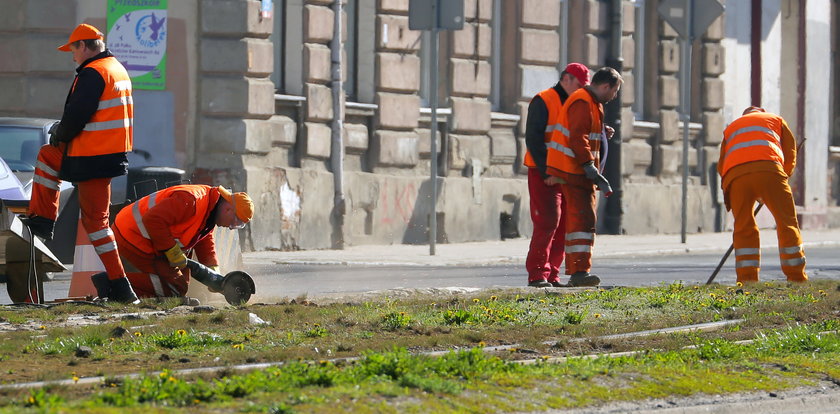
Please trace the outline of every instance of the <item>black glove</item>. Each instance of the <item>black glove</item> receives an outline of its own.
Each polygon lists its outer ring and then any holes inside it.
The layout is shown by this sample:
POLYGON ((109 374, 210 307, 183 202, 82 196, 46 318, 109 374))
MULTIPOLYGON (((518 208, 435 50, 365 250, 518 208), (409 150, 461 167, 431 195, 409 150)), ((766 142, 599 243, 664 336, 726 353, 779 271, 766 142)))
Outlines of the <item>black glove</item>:
POLYGON ((56 133, 60 122, 56 121, 51 126, 48 132, 49 138, 49 144, 52 146, 57 147, 59 143, 56 133))
POLYGON ((605 196, 609 196, 613 193, 610 185, 607 179, 602 175, 598 171, 593 162, 589 162, 583 165, 584 172, 586 177, 594 182, 596 186, 604 192, 605 196))

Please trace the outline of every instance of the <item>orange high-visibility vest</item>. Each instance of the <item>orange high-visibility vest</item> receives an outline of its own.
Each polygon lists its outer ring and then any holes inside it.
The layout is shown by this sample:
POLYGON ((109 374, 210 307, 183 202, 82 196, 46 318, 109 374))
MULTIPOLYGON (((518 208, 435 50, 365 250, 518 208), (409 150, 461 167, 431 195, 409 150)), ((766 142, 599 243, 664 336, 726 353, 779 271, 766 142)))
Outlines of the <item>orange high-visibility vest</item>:
POLYGON ((560 112, 559 127, 554 130, 551 135, 551 140, 548 144, 547 165, 558 170, 571 174, 584 175, 582 164, 578 162, 570 144, 571 139, 588 139, 590 151, 594 159, 594 164, 596 168, 600 166, 600 157, 601 135, 604 129, 601 106, 585 88, 580 88, 567 99, 560 112), (589 133, 583 137, 570 137, 567 109, 577 101, 586 101, 590 110, 591 125, 589 133))
MULTIPOLYGON (((562 105, 560 97, 556 90, 554 88, 550 88, 543 91, 538 94, 545 104, 548 112, 547 122, 544 134, 544 142, 547 143, 551 141, 551 134, 559 125, 559 116, 562 105)), ((526 153, 524 159, 524 165, 530 168, 537 167, 529 151, 526 150, 526 153)))
POLYGON ((784 156, 781 141, 783 119, 779 116, 771 113, 761 112, 754 112, 742 116, 731 123, 724 131, 724 138, 720 145, 723 153, 723 162, 719 169, 720 175, 724 176, 732 167, 742 164, 755 161, 773 161, 784 166, 784 156))
POLYGON ((151 240, 143 222, 143 217, 148 210, 174 193, 180 191, 189 193, 196 198, 196 211, 194 216, 186 222, 174 224, 169 230, 172 236, 181 247, 191 248, 199 241, 197 237, 203 228, 216 205, 220 196, 218 188, 205 185, 177 185, 156 192, 144 197, 121 210, 116 217, 114 225, 125 239, 136 248, 148 254, 156 254, 151 240))
MULTIPOLYGON (((101 76, 106 84, 99 101, 97 110, 80 133, 68 143, 67 156, 93 156, 128 152, 132 150, 133 140, 133 110, 132 85, 128 73, 115 57, 111 56, 91 61, 86 67, 95 69, 101 76)), ((72 88, 75 89, 75 82, 72 88)))

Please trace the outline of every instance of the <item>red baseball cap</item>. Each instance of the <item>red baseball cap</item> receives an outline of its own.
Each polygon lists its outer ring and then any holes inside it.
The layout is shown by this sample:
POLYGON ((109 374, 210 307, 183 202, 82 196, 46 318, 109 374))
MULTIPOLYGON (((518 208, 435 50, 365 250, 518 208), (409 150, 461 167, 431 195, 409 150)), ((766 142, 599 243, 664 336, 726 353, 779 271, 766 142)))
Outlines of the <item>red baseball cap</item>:
POLYGON ((580 63, 570 63, 565 67, 564 72, 568 73, 578 79, 582 86, 589 85, 590 81, 590 73, 588 68, 584 65, 580 63))
POLYGON ((71 51, 70 44, 82 40, 88 40, 97 39, 104 40, 104 36, 103 33, 93 26, 86 24, 80 24, 72 32, 67 43, 57 48, 58 50, 67 52, 71 51))

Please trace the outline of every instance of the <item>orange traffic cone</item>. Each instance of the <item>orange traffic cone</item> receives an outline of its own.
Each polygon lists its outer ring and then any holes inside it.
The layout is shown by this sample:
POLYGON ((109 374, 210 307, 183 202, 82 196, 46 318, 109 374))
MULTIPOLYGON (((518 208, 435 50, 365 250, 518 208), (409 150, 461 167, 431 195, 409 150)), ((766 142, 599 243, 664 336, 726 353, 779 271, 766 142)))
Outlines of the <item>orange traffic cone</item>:
POLYGON ((69 296, 74 297, 97 296, 97 292, 91 280, 91 276, 97 273, 104 272, 105 268, 90 241, 87 232, 83 226, 80 217, 77 229, 76 242, 74 253, 73 272, 69 290, 69 296))

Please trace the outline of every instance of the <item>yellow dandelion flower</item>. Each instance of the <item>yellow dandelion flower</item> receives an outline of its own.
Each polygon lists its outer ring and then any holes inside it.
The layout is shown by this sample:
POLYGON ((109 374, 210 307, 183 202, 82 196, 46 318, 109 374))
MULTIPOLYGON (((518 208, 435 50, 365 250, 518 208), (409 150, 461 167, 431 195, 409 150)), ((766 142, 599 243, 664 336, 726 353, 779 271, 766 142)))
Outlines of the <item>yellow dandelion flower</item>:
POLYGON ((73 376, 72 381, 73 379, 74 383, 77 383, 78 382, 80 378, 77 376, 73 376))
POLYGON ((29 396, 28 401, 30 404, 34 404, 35 402, 35 398, 33 396, 29 396))
POLYGON ((234 344, 232 347, 235 349, 242 349, 243 345, 241 344, 234 344))
POLYGON ((595 313, 594 316, 596 318, 600 318, 601 316, 601 314, 599 313, 595 313))
POLYGON ((744 295, 750 295, 751 293, 752 292, 746 291, 745 290, 744 295))
POLYGON ((710 295, 709 296, 713 298, 715 298, 718 296, 713 292, 708 294, 710 295))
POLYGON ((479 303, 480 301, 480 299, 476 298, 475 297, 472 301, 475 303, 479 303))
POLYGON ((159 375, 159 376, 161 379, 165 379, 168 375, 167 372, 161 372, 159 375))
POLYGON ((178 380, 174 377, 169 377, 168 380, 170 382, 175 382, 178 380))
POLYGON ((142 333, 138 331, 134 332, 134 334, 137 338, 138 337, 142 336, 142 333))
POLYGON ((743 285, 743 283, 741 282, 736 282, 736 286, 738 287, 742 287, 743 285))
POLYGON ((485 347, 486 345, 487 344, 483 341, 480 341, 478 344, 479 347, 485 347))
POLYGON ((180 329, 176 331, 176 334, 182 336, 186 335, 187 332, 185 330, 181 329, 180 329))
POLYGON ((320 324, 318 323, 314 323, 313 325, 315 328, 320 327, 320 324))
POLYGON ((495 296, 491 296, 490 299, 492 301, 496 301, 498 299, 497 296, 493 295, 495 296))
POLYGON ((115 382, 114 384, 113 382, 109 384, 110 388, 111 386, 112 388, 117 386, 115 382))
POLYGON ((39 328, 41 330, 45 330, 46 328, 46 326, 44 325, 40 325, 39 328))
POLYGON ((818 292, 821 296, 825 296, 828 294, 823 290, 819 290, 818 292))
POLYGON ((545 299, 541 299, 540 298, 539 303, 544 304, 546 303, 546 300, 545 299))

